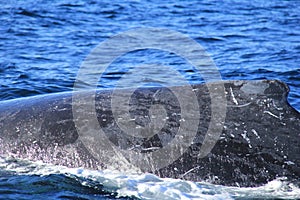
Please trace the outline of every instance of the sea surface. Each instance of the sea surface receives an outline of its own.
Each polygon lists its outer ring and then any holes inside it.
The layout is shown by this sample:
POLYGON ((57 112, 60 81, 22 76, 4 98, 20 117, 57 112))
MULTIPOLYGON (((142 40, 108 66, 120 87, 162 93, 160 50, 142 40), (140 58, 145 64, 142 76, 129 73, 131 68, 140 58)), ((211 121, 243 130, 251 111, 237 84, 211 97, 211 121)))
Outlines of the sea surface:
MULTIPOLYGON (((73 90, 73 85, 82 62, 97 45, 116 34, 139 27, 148 27, 165 28, 182 33, 201 44, 213 60, 224 80, 247 79, 251 80, 264 79, 276 79, 286 82, 291 89, 287 100, 295 109, 300 110, 300 0, 281 1, 275 0, 226 0, 180 1, 170 0, 162 1, 154 0, 146 1, 132 0, 128 1, 88 0, 49 0, 9 0, 0 2, 0 101, 36 95, 73 90)), ((198 183, 173 179, 162 179, 150 174, 129 175, 106 171, 95 171, 84 169, 72 169, 6 158, 0 158, 0 199, 165 199, 300 199, 300 189, 282 177, 272 181, 261 187, 253 188, 226 187, 207 183, 198 183)), ((114 61, 103 75, 99 83, 98 88, 113 88, 121 77, 133 67, 143 64, 159 64, 172 67, 191 83, 202 83, 201 74, 196 73, 194 68, 180 58, 169 53, 151 49, 146 49, 127 54, 114 61)), ((163 80, 166 74, 159 71, 155 74, 163 80)), ((124 40, 124 45, 128 44, 128 40, 124 40)))

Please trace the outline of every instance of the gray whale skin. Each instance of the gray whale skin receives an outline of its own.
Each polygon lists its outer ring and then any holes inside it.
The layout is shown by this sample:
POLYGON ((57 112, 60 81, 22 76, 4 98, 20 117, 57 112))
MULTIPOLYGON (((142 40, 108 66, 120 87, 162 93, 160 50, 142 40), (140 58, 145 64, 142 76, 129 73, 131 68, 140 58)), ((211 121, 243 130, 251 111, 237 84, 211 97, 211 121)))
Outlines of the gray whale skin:
MULTIPOLYGON (((208 128, 211 113, 210 106, 210 97, 206 84, 193 85, 198 99, 200 110, 200 120, 197 134, 191 146, 175 161, 167 166, 151 172, 161 177, 179 178, 194 181, 207 181, 217 184, 237 186, 259 186, 278 177, 285 177, 289 180, 299 185, 300 175, 300 114, 290 106, 287 100, 289 89, 287 85, 276 80, 238 81, 225 81, 208 84, 224 84, 227 103, 226 117, 221 135, 211 152, 206 156, 202 158, 197 157, 197 153, 202 144, 203 138, 208 128)), ((66 92, 11 100, 0 102, 0 155, 66 166, 71 167, 81 167, 93 169, 104 169, 108 166, 92 155, 81 141, 73 120, 72 107, 72 92, 66 92)), ((143 88, 135 91, 132 97, 132 115, 143 116, 147 115, 147 104, 153 100, 153 93, 160 93, 160 98, 172 98, 167 106, 167 113, 170 118, 160 132, 150 138, 132 138, 123 133, 115 124, 110 105, 111 90, 97 90, 96 97, 96 108, 99 124, 114 145, 127 144, 121 148, 132 148, 138 144, 145 149, 160 146, 165 142, 159 134, 166 134, 173 138, 179 125, 180 117, 173 117, 172 113, 180 113, 177 102, 167 89, 157 88, 143 88)), ((142 125, 146 123, 147 117, 140 117, 138 123, 142 125)))

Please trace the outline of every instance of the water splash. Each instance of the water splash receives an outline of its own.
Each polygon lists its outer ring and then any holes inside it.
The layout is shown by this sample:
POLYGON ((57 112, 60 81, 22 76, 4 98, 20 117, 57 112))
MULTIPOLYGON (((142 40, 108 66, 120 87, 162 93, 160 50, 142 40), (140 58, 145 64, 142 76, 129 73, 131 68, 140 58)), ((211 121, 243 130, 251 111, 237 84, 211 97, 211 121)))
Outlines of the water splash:
MULTIPOLYGON (((56 174, 65 176, 64 179, 71 178, 75 182, 79 181, 82 187, 97 187, 106 192, 106 193, 115 194, 117 198, 127 197, 137 199, 194 199, 214 199, 275 199, 296 199, 300 198, 300 188, 290 182, 286 181, 284 177, 273 180, 262 186, 249 188, 241 187, 231 187, 201 182, 194 182, 177 179, 165 178, 160 178, 151 174, 123 174, 119 172, 106 170, 102 171, 91 170, 79 168, 70 168, 46 164, 39 162, 33 162, 21 160, 17 160, 13 158, 0 158, 0 172, 14 173, 17 176, 25 175, 28 176, 39 176, 43 177, 56 174)), ((72 181, 68 184, 73 184, 72 181)))

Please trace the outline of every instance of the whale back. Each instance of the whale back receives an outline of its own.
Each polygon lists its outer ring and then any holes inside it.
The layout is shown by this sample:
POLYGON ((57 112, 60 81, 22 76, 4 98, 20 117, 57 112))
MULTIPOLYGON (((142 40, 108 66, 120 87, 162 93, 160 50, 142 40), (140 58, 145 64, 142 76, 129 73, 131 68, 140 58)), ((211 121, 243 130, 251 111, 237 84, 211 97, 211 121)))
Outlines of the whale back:
MULTIPOLYGON (((202 158, 199 153, 208 129, 212 117, 210 93, 206 84, 191 85, 199 103, 199 120, 197 132, 191 144, 175 161, 164 167, 150 171, 162 177, 180 178, 195 181, 209 181, 217 184, 247 186, 254 186, 261 185, 278 177, 287 177, 292 180, 300 180, 300 114, 287 103, 288 86, 280 81, 268 80, 260 81, 229 81, 208 83, 212 85, 224 85, 226 100, 226 116, 221 134, 211 152, 202 158)), ((72 92, 65 92, 18 99, 0 102, 0 155, 5 156, 12 156, 17 158, 38 161, 71 167, 82 167, 94 169, 108 169, 112 167, 122 170, 123 161, 105 162, 111 156, 104 153, 98 157, 89 149, 83 141, 76 125, 81 124, 73 118, 72 92)), ((135 137, 127 134, 118 126, 111 107, 111 100, 114 90, 97 90, 95 97, 95 113, 100 127, 85 127, 87 132, 97 135, 97 128, 101 128, 113 146, 127 151, 131 150, 141 153, 156 151, 151 147, 162 148, 167 145, 175 138, 180 126, 180 118, 181 109, 177 99, 169 88, 156 88, 140 88, 133 93, 130 100, 131 114, 139 126, 145 126, 149 121, 149 110, 152 103, 158 102, 163 103, 168 117, 162 129, 148 138, 135 137)), ((94 93, 93 91, 77 92, 79 99, 78 104, 84 108, 94 93)), ((80 112, 85 112, 83 108, 80 112)))

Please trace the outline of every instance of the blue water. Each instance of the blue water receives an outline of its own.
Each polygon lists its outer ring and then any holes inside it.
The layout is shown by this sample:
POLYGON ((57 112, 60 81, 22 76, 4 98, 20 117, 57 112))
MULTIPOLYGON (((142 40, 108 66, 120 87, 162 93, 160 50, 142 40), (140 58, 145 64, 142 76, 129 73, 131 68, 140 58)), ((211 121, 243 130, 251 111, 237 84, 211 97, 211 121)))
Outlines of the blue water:
MULTIPOLYGON (((58 0, 48 1, 33 0, 19 1, 10 0, 0 2, 0 100, 5 100, 34 95, 72 90, 76 75, 83 60, 99 43, 118 33, 137 27, 159 27, 168 28, 185 34, 200 43, 212 57, 221 74, 223 79, 278 79, 287 83, 291 89, 288 100, 293 107, 300 111, 300 0, 285 1, 269 0, 230 0, 178 1, 173 0, 159 1, 152 0, 147 2, 138 0, 126 1, 91 0, 85 1, 58 0)), ((101 184, 92 186, 84 186, 81 179, 67 176, 62 174, 45 176, 9 174, 4 167, 0 179, 0 198, 7 199, 17 199, 23 197, 28 200, 32 194, 37 198, 44 196, 51 198, 69 199, 76 196, 80 199, 104 198, 111 199, 116 198, 118 194, 111 194, 101 187, 101 184)), ((203 80, 193 72, 186 63, 176 57, 150 50, 134 52, 115 62, 103 78, 99 87, 110 88, 127 71, 130 66, 139 63, 158 63, 173 66, 187 79, 193 83, 198 83, 203 80)))

